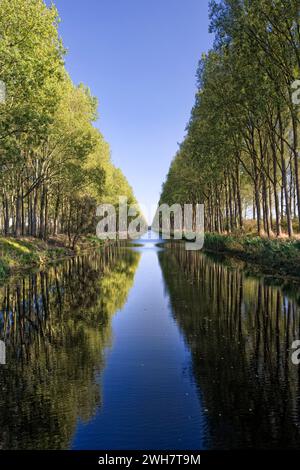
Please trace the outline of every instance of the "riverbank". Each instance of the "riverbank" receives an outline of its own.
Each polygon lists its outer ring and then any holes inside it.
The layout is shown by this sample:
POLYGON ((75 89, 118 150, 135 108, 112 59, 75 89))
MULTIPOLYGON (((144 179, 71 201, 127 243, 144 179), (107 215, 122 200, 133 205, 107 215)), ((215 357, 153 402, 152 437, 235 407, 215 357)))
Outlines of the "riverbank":
POLYGON ((246 236, 242 236, 222 235, 214 233, 205 233, 204 251, 214 252, 233 256, 244 261, 256 264, 262 268, 262 272, 266 273, 291 276, 300 278, 300 240, 274 239, 269 239, 260 237, 246 236))
POLYGON ((67 237, 63 236, 51 237, 47 242, 31 237, 23 237, 19 238, 7 237, 0 237, 0 282, 5 280, 11 275, 23 272, 29 269, 42 268, 52 263, 57 262, 103 245, 103 242, 93 237, 86 237, 80 240, 74 250, 68 247, 67 237))

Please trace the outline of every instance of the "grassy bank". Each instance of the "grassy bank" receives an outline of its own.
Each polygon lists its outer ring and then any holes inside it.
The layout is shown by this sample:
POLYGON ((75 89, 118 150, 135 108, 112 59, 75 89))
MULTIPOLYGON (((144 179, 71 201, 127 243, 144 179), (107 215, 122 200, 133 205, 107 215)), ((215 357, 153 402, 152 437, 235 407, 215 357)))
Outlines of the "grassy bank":
POLYGON ((233 255, 240 259, 258 264, 264 268, 264 271, 275 272, 279 274, 284 274, 292 276, 300 277, 300 240, 269 239, 250 236, 230 236, 211 233, 205 233, 205 239, 204 250, 233 255))
POLYGON ((93 248, 101 246, 102 242, 94 237, 86 237, 79 242, 75 250, 69 249, 66 237, 58 237, 50 239, 47 243, 41 240, 36 239, 32 237, 15 238, 9 237, 8 238, 0 237, 0 281, 2 281, 12 274, 35 268, 42 267, 65 258, 74 256, 75 254, 83 252, 93 248))

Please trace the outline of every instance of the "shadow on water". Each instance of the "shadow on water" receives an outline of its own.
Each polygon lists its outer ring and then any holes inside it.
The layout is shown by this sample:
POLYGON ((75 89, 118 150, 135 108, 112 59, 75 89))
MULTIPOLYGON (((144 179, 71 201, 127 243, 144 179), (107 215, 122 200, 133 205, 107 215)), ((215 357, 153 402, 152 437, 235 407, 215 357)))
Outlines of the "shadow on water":
POLYGON ((298 448, 300 443, 300 396, 299 392, 300 380, 300 366, 295 366, 291 360, 291 345, 294 340, 300 338, 299 289, 269 285, 268 281, 248 276, 237 266, 227 265, 200 252, 188 252, 179 244, 174 244, 172 248, 158 254, 174 317, 184 335, 192 353, 193 373, 204 404, 208 420, 207 447, 215 449, 222 448, 227 449, 238 448, 289 447, 298 448))
POLYGON ((140 255, 136 253, 112 247, 105 253, 82 256, 67 261, 44 272, 29 275, 13 284, 8 284, 0 289, 0 339, 6 343, 6 365, 0 365, 1 396, 0 401, 0 449, 64 449, 69 447, 78 419, 88 421, 101 404, 101 388, 97 379, 104 367, 104 351, 111 343, 111 327, 110 322, 112 315, 124 305, 133 282, 140 255))

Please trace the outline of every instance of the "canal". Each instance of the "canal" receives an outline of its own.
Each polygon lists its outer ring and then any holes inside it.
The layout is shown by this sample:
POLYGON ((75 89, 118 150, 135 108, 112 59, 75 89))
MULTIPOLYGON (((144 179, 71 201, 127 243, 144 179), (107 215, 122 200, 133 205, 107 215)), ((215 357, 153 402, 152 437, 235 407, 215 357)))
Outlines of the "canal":
POLYGON ((29 273, 0 287, 0 338, 6 345, 6 365, 0 365, 0 445, 2 449, 226 449, 261 447, 300 447, 300 369, 291 362, 291 343, 300 337, 299 287, 290 282, 253 275, 248 268, 231 259, 221 259, 199 252, 187 252, 182 243, 167 243, 159 245, 147 241, 125 246, 116 246, 101 252, 79 256, 40 272, 29 273))

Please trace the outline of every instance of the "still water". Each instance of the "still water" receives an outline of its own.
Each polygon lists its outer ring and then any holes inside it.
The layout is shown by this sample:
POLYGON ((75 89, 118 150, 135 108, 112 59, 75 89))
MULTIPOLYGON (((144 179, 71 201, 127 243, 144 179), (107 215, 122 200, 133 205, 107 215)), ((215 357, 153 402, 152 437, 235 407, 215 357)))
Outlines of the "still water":
POLYGON ((0 339, 6 343, 6 365, 0 365, 0 449, 226 449, 252 447, 300 447, 300 366, 293 365, 291 343, 300 337, 299 287, 254 276, 234 261, 216 259, 199 252, 186 252, 180 243, 158 246, 148 242, 140 246, 110 248, 106 251, 82 256, 66 261, 43 272, 31 273, 0 288, 0 339))

